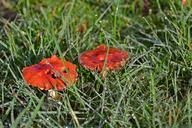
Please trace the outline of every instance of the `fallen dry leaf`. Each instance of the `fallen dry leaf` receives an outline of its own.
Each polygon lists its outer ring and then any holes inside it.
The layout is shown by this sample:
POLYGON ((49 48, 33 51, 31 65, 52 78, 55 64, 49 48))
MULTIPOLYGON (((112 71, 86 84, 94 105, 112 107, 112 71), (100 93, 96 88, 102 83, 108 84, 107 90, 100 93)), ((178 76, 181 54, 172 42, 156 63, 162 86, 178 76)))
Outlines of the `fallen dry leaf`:
POLYGON ((86 32, 88 28, 89 24, 88 20, 84 20, 82 23, 82 24, 79 25, 76 31, 82 33, 86 32))

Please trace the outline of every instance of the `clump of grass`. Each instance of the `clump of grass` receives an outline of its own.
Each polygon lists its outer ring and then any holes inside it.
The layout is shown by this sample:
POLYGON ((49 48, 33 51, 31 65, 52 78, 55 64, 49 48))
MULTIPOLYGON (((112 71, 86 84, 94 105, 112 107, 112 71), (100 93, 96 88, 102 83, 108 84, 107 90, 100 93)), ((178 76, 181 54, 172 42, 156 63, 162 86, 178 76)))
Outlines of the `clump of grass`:
POLYGON ((192 97, 191 86, 189 86, 189 81, 191 77, 192 58, 191 47, 191 9, 187 7, 183 8, 179 2, 172 2, 171 0, 166 2, 157 0, 150 3, 149 8, 152 10, 144 18, 142 15, 142 8, 144 3, 138 3, 134 1, 108 1, 104 0, 94 1, 41 1, 35 2, 20 0, 14 4, 20 16, 16 21, 9 22, 1 18, 0 41, 0 86, 0 109, 1 115, 0 126, 9 127, 61 127, 65 126, 70 127, 153 127, 191 127, 191 113, 192 97), (43 58, 51 55, 56 54, 62 58, 69 60, 78 65, 79 78, 77 83, 72 87, 60 93, 63 97, 58 101, 50 98, 46 91, 42 91, 29 87, 22 79, 21 69, 25 66, 36 63, 43 58), (92 49, 96 46, 102 43, 121 48, 128 51, 130 57, 129 61, 122 71, 110 73, 103 80, 99 74, 87 71, 78 64, 77 60, 79 54, 85 50, 92 49), (90 24, 83 33, 77 32, 77 28, 86 20, 90 24))

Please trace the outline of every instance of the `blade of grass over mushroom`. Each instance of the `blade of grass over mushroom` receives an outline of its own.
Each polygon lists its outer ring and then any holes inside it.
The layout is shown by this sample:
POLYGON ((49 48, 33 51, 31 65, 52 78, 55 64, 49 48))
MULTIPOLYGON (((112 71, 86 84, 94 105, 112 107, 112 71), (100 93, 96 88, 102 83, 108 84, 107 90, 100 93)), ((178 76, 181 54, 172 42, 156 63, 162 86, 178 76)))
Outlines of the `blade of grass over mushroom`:
MULTIPOLYGON (((104 64, 101 71, 102 76, 104 79, 107 73, 107 64, 109 52, 109 47, 107 43, 107 45, 106 48, 107 46, 106 55, 104 59, 104 64)), ((105 90, 105 89, 104 88, 104 90, 105 90)))

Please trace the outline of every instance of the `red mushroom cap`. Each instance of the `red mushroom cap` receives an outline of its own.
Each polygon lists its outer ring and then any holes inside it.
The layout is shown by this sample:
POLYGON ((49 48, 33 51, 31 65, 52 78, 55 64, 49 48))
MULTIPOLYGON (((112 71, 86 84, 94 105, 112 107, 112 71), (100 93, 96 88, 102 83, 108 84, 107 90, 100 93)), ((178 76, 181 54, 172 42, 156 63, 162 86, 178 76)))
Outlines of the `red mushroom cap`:
POLYGON ((106 70, 112 70, 121 69, 124 65, 128 58, 128 52, 124 51, 120 49, 109 47, 109 48, 104 45, 100 45, 94 50, 86 51, 82 53, 79 57, 79 62, 81 65, 87 69, 92 70, 98 70, 100 72, 102 71, 105 66, 106 68, 106 70))
POLYGON ((50 57, 52 58, 46 58, 42 60, 37 64, 23 68, 22 73, 23 71, 23 76, 26 81, 28 84, 39 88, 43 90, 48 90, 54 88, 55 88, 59 91, 66 89, 66 87, 71 85, 76 82, 78 74, 76 71, 76 65, 75 65, 68 61, 63 61, 56 56, 54 55, 50 57))
POLYGON ((187 0, 182 0, 182 6, 185 6, 187 4, 187 0))

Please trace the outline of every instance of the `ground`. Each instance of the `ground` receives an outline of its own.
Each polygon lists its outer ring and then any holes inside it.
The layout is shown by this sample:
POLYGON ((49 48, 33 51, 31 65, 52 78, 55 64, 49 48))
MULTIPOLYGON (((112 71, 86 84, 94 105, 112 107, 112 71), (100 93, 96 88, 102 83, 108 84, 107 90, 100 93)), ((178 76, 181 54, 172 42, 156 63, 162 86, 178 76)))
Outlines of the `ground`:
POLYGON ((180 0, 111 0, 45 0, 16 0, 10 1, 0 0, 0 96, 0 127, 32 127, 36 128, 49 127, 136 127, 140 128, 157 127, 192 127, 192 45, 191 37, 192 11, 190 1, 183 7, 180 0), (44 91, 30 86, 23 80, 22 71, 23 67, 38 63, 41 59, 49 57, 54 54, 59 57, 70 61, 78 66, 78 81, 71 87, 66 90, 57 93, 61 94, 61 98, 57 99, 51 98, 48 91, 44 91), (104 79, 98 72, 92 72, 83 68, 78 62, 78 57, 83 51, 93 49, 100 44, 105 44, 109 46, 119 48, 129 52, 129 59, 122 70, 108 73, 104 79))

